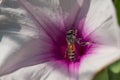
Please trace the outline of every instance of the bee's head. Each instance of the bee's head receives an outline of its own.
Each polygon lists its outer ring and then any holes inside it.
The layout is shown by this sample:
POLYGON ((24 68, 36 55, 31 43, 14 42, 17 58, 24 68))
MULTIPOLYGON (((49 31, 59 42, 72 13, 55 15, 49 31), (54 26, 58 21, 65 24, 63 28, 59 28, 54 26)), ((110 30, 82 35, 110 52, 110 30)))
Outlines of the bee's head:
POLYGON ((74 42, 76 35, 76 31, 74 30, 68 30, 66 33, 66 38, 68 42, 73 43, 74 43, 74 42))
POLYGON ((66 35, 75 35, 75 30, 68 30, 66 33, 66 35))

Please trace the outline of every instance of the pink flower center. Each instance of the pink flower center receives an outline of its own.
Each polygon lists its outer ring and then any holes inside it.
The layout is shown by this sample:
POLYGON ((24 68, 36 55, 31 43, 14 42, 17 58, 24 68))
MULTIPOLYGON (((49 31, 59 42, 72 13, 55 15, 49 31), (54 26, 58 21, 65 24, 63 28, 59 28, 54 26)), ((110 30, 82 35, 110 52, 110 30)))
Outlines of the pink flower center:
POLYGON ((79 61, 81 56, 84 55, 87 50, 89 45, 90 45, 90 42, 88 41, 83 40, 82 37, 78 37, 81 36, 77 34, 77 30, 75 30, 71 29, 71 30, 66 31, 66 36, 63 38, 65 38, 63 42, 60 47, 62 49, 60 50, 62 54, 62 58, 67 61, 70 62, 75 62, 79 61))

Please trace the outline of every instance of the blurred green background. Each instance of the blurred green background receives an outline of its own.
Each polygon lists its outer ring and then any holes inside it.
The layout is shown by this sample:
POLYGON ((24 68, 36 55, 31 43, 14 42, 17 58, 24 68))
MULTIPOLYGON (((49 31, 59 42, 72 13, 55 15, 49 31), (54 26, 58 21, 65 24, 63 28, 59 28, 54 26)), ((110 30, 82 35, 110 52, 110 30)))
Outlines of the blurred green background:
POLYGON ((108 67, 104 69, 99 73, 97 74, 93 80, 120 80, 120 60, 112 64, 108 67))
POLYGON ((113 2, 115 6, 117 14, 119 25, 120 23, 120 0, 113 0, 113 2))
MULTIPOLYGON (((101 72, 97 74, 93 80, 120 80, 120 60, 117 61, 106 68, 101 71, 101 72)), ((116 9, 117 16, 119 25, 120 25, 120 0, 113 0, 114 5, 116 9)))

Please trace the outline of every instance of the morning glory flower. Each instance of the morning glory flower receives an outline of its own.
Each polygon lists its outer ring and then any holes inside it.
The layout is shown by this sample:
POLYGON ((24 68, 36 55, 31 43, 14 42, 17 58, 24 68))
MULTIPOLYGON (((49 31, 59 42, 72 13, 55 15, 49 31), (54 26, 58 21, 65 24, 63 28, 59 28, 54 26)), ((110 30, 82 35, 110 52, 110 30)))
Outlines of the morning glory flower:
POLYGON ((0 0, 0 7, 0 80, 62 80, 92 80, 92 79, 96 73, 111 63, 119 59, 120 59, 120 31, 117 23, 113 5, 111 0, 0 0))

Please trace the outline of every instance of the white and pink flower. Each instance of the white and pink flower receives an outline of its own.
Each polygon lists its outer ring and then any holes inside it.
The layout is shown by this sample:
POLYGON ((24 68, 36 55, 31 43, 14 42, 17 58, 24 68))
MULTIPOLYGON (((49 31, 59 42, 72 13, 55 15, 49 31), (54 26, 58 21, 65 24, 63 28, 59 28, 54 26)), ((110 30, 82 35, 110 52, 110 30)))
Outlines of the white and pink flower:
POLYGON ((120 59, 120 30, 117 23, 114 8, 111 0, 1 0, 0 11, 0 68, 0 80, 91 80, 97 72, 116 60, 120 59), (77 39, 81 39, 80 42, 90 43, 83 46, 82 44, 75 43, 76 53, 77 56, 75 61, 72 62, 64 57, 66 50, 67 46, 66 36, 66 32, 72 29, 77 30, 77 39))

